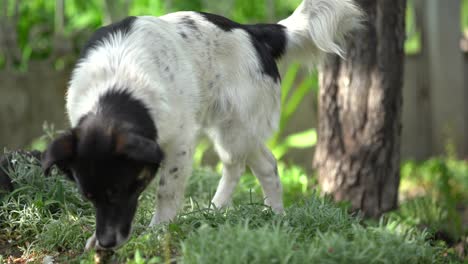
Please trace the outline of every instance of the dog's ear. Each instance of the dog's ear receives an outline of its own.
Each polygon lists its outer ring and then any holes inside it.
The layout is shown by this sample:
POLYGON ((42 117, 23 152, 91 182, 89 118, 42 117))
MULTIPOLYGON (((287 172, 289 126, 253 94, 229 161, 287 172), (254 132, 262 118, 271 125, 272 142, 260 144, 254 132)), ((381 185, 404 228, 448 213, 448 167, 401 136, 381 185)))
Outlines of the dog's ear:
POLYGON ((42 156, 42 168, 45 174, 48 175, 52 166, 55 165, 61 170, 66 173, 68 177, 70 177, 68 174, 69 170, 68 167, 68 163, 71 161, 75 154, 76 148, 76 136, 73 130, 71 130, 61 135, 51 142, 46 150, 42 156))
POLYGON ((119 134, 116 136, 115 147, 115 152, 118 154, 124 155, 133 160, 156 165, 160 163, 163 159, 164 155, 158 144, 156 142, 135 134, 131 133, 127 133, 123 134, 119 134))

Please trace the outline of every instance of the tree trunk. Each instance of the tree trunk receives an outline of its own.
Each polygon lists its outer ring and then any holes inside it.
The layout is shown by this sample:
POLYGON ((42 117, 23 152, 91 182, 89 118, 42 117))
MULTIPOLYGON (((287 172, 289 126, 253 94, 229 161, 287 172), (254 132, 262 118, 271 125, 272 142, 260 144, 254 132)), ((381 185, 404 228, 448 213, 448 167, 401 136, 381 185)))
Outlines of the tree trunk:
POLYGON ((330 56, 324 66, 320 78, 321 87, 319 98, 319 138, 314 162, 319 174, 319 182, 322 190, 333 195, 336 201, 350 201, 353 208, 359 210, 369 217, 377 217, 397 206, 399 179, 401 120, 405 27, 406 0, 355 0, 367 14, 367 20, 364 29, 352 35, 347 44, 347 58, 345 62, 336 56, 330 56))

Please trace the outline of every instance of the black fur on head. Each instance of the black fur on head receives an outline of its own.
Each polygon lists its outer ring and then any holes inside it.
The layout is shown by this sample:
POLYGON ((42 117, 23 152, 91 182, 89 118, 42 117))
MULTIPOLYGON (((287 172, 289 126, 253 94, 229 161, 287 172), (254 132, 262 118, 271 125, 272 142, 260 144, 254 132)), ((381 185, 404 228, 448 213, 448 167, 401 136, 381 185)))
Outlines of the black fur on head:
POLYGON ((99 107, 96 113, 91 113, 83 117, 77 126, 57 138, 50 144, 43 157, 42 164, 45 171, 49 170, 51 166, 56 165, 77 183, 78 187, 85 197, 92 202, 96 210, 96 235, 100 247, 113 248, 123 243, 129 236, 132 220, 136 210, 138 196, 155 176, 163 157, 162 152, 156 141, 157 132, 148 110, 141 102, 131 97, 128 93, 120 91, 113 91, 102 96, 99 101, 99 107))

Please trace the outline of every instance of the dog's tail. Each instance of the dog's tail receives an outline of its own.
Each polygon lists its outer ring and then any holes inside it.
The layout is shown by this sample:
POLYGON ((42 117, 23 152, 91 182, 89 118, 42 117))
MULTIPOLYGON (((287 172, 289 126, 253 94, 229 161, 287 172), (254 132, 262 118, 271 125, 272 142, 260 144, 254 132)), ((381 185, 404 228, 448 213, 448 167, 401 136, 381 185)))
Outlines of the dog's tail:
POLYGON ((341 45, 344 41, 344 37, 352 31, 361 27, 363 17, 363 13, 353 0, 303 0, 299 7, 296 9, 292 15, 278 23, 286 28, 286 49, 281 60, 296 60, 308 64, 316 64, 320 62, 325 53, 334 53, 344 58, 345 53, 341 45))

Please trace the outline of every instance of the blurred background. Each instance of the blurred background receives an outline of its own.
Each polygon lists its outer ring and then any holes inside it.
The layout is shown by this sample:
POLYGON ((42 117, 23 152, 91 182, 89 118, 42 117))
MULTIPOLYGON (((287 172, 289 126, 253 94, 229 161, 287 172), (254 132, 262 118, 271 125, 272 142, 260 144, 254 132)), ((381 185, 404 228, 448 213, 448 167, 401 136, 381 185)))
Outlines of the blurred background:
MULTIPOLYGON (((401 212, 407 221, 444 230, 455 240, 461 237, 468 218, 466 206, 468 199, 468 19, 468 0, 409 0, 406 18, 407 29, 403 115, 401 184, 400 188, 401 212)), ((47 145, 42 134, 68 127, 64 107, 64 98, 70 73, 81 48, 95 29, 129 15, 158 15, 181 10, 205 11, 222 15, 242 23, 277 22, 293 12, 301 0, 103 0, 26 0, 1 0, 0 5, 0 149, 32 148, 42 150, 47 145)), ((282 164, 299 167, 309 175, 313 175, 312 162, 316 142, 318 77, 316 73, 309 73, 296 64, 283 70, 283 110, 280 129, 269 144, 282 164)), ((195 161, 198 165, 207 164, 216 165, 216 161, 208 143, 203 141, 196 152, 195 161)), ((308 176, 300 179, 307 186, 313 181, 308 176)))
MULTIPOLYGON (((89 1, 69 0, 32 0, 28 1, 2 0, 0 9, 0 147, 12 149, 27 146, 42 134, 44 121, 60 129, 67 127, 64 111, 64 96, 71 69, 83 45, 91 33, 98 27, 120 19, 128 15, 159 15, 178 10, 192 10, 218 13, 243 23, 275 22, 291 14, 301 0, 265 0, 261 1, 239 0, 218 1, 214 0, 93 0, 89 1)), ((402 155, 403 159, 423 160, 433 156, 446 153, 448 147, 462 157, 468 157, 468 143, 468 107, 465 102, 468 95, 468 0, 445 1, 441 6, 438 0, 415 0, 408 3, 403 122, 402 155)), ((310 169, 313 155, 314 132, 317 122, 317 77, 301 70, 296 65, 285 70, 283 92, 289 100, 284 100, 287 113, 277 139, 300 132, 308 132, 306 136, 290 141, 285 158, 310 169), (309 142, 297 142, 307 138, 309 142)))
MULTIPOLYGON (((191 1, 173 0, 95 0, 89 1, 67 0, 33 0, 27 1, 1 0, 0 30, 0 147, 12 149, 27 146, 43 133, 43 121, 62 129, 68 125, 64 112, 64 96, 71 69, 81 48, 91 33, 98 27, 120 19, 128 15, 159 15, 178 10, 193 10, 217 13, 243 23, 275 22, 288 16, 300 2, 299 0, 265 0, 261 1, 239 0, 195 0, 191 1)), ((424 160, 432 156, 445 153, 448 148, 465 158, 468 153, 468 106, 466 102, 468 98, 468 0, 444 1, 443 6, 439 6, 438 0, 409 1, 407 12, 407 31, 403 121, 402 155, 404 159, 424 160)), ((317 80, 295 67, 284 69, 284 89, 294 96, 288 108, 288 124, 281 129, 281 137, 303 131, 310 131, 317 125, 317 80)), ((301 147, 303 149, 288 151, 286 158, 309 168, 313 155, 313 149, 310 143, 305 146, 293 141, 291 148, 301 147)))

